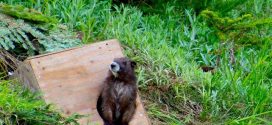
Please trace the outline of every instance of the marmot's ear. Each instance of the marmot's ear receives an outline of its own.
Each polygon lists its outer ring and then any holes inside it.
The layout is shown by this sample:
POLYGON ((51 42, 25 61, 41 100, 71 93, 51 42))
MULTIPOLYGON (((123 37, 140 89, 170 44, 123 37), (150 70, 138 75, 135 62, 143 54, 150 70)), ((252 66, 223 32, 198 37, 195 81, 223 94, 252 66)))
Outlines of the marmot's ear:
POLYGON ((135 63, 137 62, 131 61, 131 67, 134 68, 135 68, 137 64, 135 63))

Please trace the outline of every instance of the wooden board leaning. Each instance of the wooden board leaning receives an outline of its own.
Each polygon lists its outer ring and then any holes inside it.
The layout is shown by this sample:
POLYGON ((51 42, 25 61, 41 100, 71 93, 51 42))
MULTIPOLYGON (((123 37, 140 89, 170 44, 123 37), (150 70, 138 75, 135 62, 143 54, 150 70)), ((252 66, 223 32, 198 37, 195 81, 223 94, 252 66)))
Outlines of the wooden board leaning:
MULTIPOLYGON (((37 91, 35 90, 41 91, 46 102, 55 104, 59 108, 66 114, 68 115, 72 113, 88 114, 90 116, 80 120, 80 124, 84 125, 89 124, 102 124, 102 121, 96 110, 96 102, 99 94, 102 88, 103 82, 108 72, 108 65, 112 62, 113 58, 119 57, 123 57, 122 48, 117 40, 106 40, 108 41, 99 42, 92 44, 79 47, 73 48, 67 50, 31 57, 26 60, 24 66, 18 68, 17 74, 20 79, 28 87, 32 90, 37 91)), ((149 125, 150 123, 147 116, 139 97, 138 95, 137 102, 137 109, 133 119, 130 123, 130 125, 149 125)))

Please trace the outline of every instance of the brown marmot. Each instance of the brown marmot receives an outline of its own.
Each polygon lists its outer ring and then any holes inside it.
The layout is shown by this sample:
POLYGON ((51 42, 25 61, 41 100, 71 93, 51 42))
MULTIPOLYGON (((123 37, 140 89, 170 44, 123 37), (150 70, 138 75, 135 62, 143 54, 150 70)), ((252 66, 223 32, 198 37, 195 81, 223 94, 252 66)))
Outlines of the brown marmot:
POLYGON ((109 74, 105 81, 103 89, 98 99, 97 104, 97 109, 99 114, 103 120, 104 121, 104 125, 128 125, 133 116, 135 112, 136 106, 137 88, 136 81, 137 83, 136 77, 134 71, 136 64, 134 61, 132 61, 125 57, 121 58, 115 58, 113 62, 110 65, 109 70, 109 74))

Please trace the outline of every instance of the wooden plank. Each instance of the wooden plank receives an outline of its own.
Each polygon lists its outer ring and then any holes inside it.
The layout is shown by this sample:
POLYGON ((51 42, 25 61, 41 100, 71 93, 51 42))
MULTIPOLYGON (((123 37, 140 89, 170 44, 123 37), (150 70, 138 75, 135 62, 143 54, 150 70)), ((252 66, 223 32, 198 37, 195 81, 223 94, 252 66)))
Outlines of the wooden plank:
MULTIPOLYGON (((43 97, 46 101, 46 102, 55 104, 61 109, 68 115, 76 112, 82 114, 88 114, 90 117, 80 120, 80 124, 93 124, 95 123, 102 124, 102 121, 96 110, 96 102, 99 94, 102 88, 103 81, 107 75, 108 71, 108 67, 114 58, 123 57, 122 50, 118 41, 116 40, 107 40, 109 41, 100 42, 59 52, 42 55, 30 58, 27 61, 31 66, 35 75, 35 77, 40 89, 43 93, 43 97)), ((137 110, 133 120, 131 121, 130 125, 146 125, 150 124, 142 104, 138 95, 137 102, 137 110)))
POLYGON ((31 91, 36 92, 38 90, 40 90, 38 83, 32 68, 28 63, 23 63, 23 62, 19 64, 18 67, 14 73, 14 75, 13 76, 18 79, 20 83, 23 83, 24 87, 29 88, 31 91))

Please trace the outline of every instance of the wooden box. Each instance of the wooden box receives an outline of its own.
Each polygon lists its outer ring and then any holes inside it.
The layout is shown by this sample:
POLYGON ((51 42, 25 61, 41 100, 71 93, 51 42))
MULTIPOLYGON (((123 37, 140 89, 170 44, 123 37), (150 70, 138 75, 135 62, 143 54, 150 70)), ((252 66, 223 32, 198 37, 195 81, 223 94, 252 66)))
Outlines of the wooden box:
MULTIPOLYGON (((96 104, 98 96, 101 90, 102 85, 105 78, 107 76, 109 64, 117 57, 124 57, 122 50, 118 41, 116 40, 109 40, 105 41, 83 46, 70 49, 58 52, 41 55, 29 58, 25 61, 26 65, 23 66, 18 69, 19 78, 24 81, 25 85, 34 91, 37 90, 41 91, 46 102, 55 104, 59 108, 66 114, 69 115, 73 113, 77 113, 87 115, 89 116, 80 120, 80 124, 84 125, 89 124, 103 124, 101 119, 97 112, 96 108, 96 104)), ((137 110, 132 121, 131 120, 130 125, 150 125, 149 121, 139 97, 138 95, 137 102, 137 110)))

